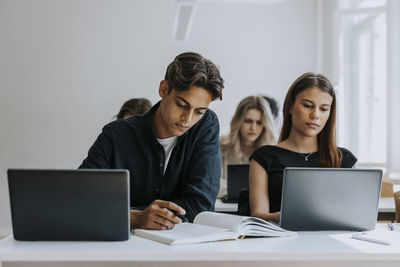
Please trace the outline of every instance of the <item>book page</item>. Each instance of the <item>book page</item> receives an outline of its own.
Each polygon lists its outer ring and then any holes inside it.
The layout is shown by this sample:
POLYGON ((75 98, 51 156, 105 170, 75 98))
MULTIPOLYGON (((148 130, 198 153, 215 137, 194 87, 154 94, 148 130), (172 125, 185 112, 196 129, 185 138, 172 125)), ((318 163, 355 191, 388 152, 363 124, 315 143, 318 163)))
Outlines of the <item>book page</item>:
POLYGON ((209 225, 228 229, 238 234, 238 236, 268 236, 272 237, 285 236, 296 236, 297 233, 290 231, 285 230, 274 223, 260 219, 261 218, 243 216, 227 214, 211 212, 202 212, 195 217, 194 223, 196 224, 209 225))
POLYGON ((237 239, 237 234, 229 230, 216 227, 209 226, 197 224, 187 223, 176 224, 173 229, 167 230, 153 230, 135 229, 134 232, 135 235, 156 241, 171 245, 187 244, 194 243, 206 242, 231 239, 237 239))
POLYGON ((282 228, 275 224, 275 223, 263 220, 258 218, 252 217, 247 217, 246 219, 242 221, 242 223, 241 227, 238 231, 239 234, 242 234, 248 236, 268 236, 272 237, 277 236, 275 237, 282 236, 295 236, 298 234, 295 232, 289 231, 282 228))
POLYGON ((231 230, 234 232, 238 233, 241 224, 244 219, 248 218, 248 217, 236 215, 226 214, 222 213, 210 212, 204 211, 206 212, 202 212, 196 216, 193 223, 195 224, 208 225, 227 229, 231 230))

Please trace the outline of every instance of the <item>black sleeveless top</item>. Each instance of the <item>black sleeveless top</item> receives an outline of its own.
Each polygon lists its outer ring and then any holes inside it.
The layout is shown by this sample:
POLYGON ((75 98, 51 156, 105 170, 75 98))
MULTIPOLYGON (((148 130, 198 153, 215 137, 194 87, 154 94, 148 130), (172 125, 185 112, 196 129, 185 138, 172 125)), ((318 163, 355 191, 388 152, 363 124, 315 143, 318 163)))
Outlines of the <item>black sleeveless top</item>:
MULTIPOLYGON (((320 167, 319 157, 319 153, 315 152, 311 154, 307 153, 303 154, 275 146, 267 145, 259 148, 251 155, 250 159, 254 160, 262 166, 266 171, 268 175, 268 190, 270 206, 270 213, 280 211, 283 177, 283 170, 287 167, 320 167)), ((341 168, 352 168, 357 161, 357 158, 348 150, 344 148, 339 148, 342 153, 342 157, 341 168)))

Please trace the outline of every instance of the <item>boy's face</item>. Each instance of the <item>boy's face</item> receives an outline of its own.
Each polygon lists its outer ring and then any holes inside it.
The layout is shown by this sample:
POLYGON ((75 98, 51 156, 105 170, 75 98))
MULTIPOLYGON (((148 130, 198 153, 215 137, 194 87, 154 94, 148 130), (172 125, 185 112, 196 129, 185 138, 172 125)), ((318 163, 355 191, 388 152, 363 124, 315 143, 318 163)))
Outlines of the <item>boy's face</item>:
POLYGON ((169 88, 167 83, 164 79, 160 84, 159 93, 162 99, 162 101, 158 110, 155 115, 157 117, 153 126, 157 138, 166 138, 174 136, 179 136, 183 134, 202 118, 203 115, 206 111, 212 99, 212 94, 203 88, 194 86, 190 87, 188 90, 180 92, 173 89, 169 93, 169 88))

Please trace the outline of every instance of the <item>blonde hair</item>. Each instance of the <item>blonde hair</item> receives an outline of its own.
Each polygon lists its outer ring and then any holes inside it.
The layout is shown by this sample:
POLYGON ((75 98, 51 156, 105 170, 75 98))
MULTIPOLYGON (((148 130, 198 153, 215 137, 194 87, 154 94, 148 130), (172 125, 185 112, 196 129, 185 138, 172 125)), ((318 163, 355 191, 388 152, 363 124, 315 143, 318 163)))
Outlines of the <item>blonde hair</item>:
POLYGON ((256 148, 266 145, 276 144, 277 138, 275 134, 273 116, 269 105, 261 96, 248 96, 239 103, 230 124, 230 133, 226 136, 222 136, 220 140, 221 144, 221 152, 223 156, 227 157, 228 162, 236 163, 240 163, 245 156, 241 150, 241 138, 240 129, 244 121, 247 111, 251 109, 255 109, 261 112, 263 129, 260 135, 256 140, 254 146, 256 148))

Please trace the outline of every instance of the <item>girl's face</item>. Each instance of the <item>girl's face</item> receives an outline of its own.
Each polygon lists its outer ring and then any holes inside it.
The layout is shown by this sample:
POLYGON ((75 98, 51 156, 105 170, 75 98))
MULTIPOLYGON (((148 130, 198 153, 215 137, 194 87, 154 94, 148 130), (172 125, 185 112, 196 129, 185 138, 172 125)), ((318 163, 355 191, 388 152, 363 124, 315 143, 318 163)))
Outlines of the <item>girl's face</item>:
POLYGON ((296 97, 295 102, 291 108, 290 113, 292 116, 292 126, 291 131, 295 131, 301 135, 309 137, 316 136, 321 132, 330 116, 330 111, 333 98, 330 94, 324 91, 317 87, 311 87, 300 92, 296 97))
POLYGON ((244 119, 244 120, 240 128, 240 132, 241 136, 246 143, 248 143, 255 142, 262 132, 264 127, 262 123, 262 114, 259 110, 255 109, 249 109, 246 113, 244 119))

